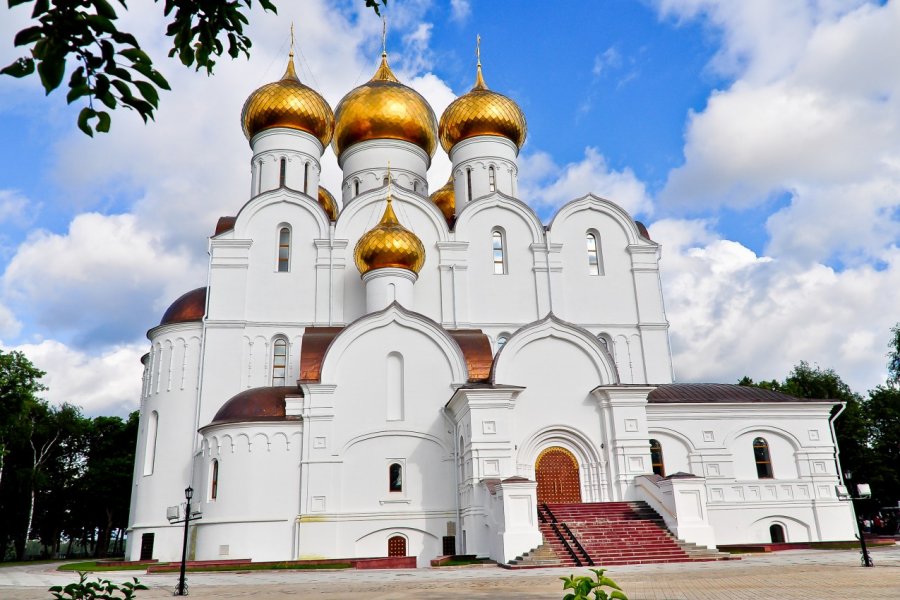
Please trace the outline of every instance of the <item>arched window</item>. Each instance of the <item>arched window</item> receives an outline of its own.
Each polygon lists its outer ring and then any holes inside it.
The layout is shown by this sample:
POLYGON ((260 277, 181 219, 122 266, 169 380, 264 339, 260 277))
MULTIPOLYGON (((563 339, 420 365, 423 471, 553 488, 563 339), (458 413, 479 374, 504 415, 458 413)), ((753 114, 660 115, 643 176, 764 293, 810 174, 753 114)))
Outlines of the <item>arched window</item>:
POLYGON ((502 349, 506 342, 508 341, 509 337, 507 334, 501 334, 497 339, 497 347, 498 353, 500 349, 502 349))
POLYGON ((304 163, 304 178, 303 189, 304 193, 308 194, 309 192, 308 186, 309 176, 309 162, 304 163))
POLYGON ((493 254, 494 274, 507 274, 507 267, 505 251, 505 242, 503 232, 496 228, 492 233, 492 246, 493 254))
POLYGON ((280 161, 279 184, 280 187, 284 187, 286 180, 286 158, 281 158, 280 161))
POLYGON ((383 185, 387 186, 389 182, 389 178, 386 174, 383 178, 383 185))
POLYGON ((769 448, 767 442, 761 437, 753 440, 753 448, 758 478, 763 479, 773 478, 773 473, 770 456, 769 448))
POLYGON ((354 181, 354 191, 353 196, 355 197, 359 195, 360 191, 360 183, 358 179, 354 181))
POLYGON ((407 543, 405 538, 398 535, 396 535, 389 538, 388 543, 388 557, 405 557, 407 554, 407 543))
POLYGON ((389 468, 389 492, 402 492, 403 481, 402 480, 402 466, 398 463, 392 463, 389 468))
POLYGON ((418 189, 419 183, 416 179, 414 182, 413 180, 413 190, 414 192, 418 192, 418 189))
POLYGON ((147 426, 147 435, 145 443, 145 451, 143 475, 152 475, 155 465, 155 452, 157 443, 158 421, 158 411, 152 411, 149 416, 147 426))
POLYGON ((470 168, 466 169, 467 181, 467 200, 470 201, 472 200, 472 173, 470 168))
POLYGON ((278 272, 288 272, 290 265, 290 242, 291 234, 289 228, 285 227, 280 229, 279 235, 278 258, 277 268, 278 272))
POLYGON ((650 448, 652 469, 653 473, 662 477, 666 477, 662 449, 660 442, 655 439, 650 439, 650 448))
POLYGON ((279 338, 274 341, 273 348, 272 373, 272 386, 284 386, 286 381, 287 349, 287 341, 283 338, 279 338))
POLYGON ((769 527, 770 537, 772 543, 785 543, 786 540, 785 533, 783 526, 779 524, 774 524, 769 527))
POLYGON ((218 483, 219 468, 219 464, 217 459, 213 459, 211 466, 210 489, 210 500, 213 501, 217 499, 218 483))
POLYGON ((492 166, 490 166, 488 171, 489 179, 489 192, 496 192, 496 185, 495 168, 492 166))
POLYGON ((586 235, 586 242, 588 261, 588 271, 590 275, 604 275, 598 235, 592 232, 588 232, 586 235))

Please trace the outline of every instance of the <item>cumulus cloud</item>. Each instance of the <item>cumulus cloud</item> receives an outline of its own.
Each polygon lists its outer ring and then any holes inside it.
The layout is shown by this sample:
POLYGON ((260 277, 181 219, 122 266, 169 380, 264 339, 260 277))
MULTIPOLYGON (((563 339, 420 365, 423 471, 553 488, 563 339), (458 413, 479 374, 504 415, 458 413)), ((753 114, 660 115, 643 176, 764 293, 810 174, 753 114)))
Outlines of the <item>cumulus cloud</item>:
POLYGON ((876 3, 855 0, 828 2, 786 2, 772 0, 744 3, 715 0, 659 0, 660 14, 684 20, 701 19, 721 34, 723 43, 711 67, 733 78, 733 83, 711 95, 704 109, 689 116, 686 129, 683 165, 671 172, 660 199, 665 210, 697 213, 725 206, 742 209, 761 205, 787 192, 792 204, 770 219, 768 225, 772 240, 766 251, 780 258, 853 261, 862 256, 873 259, 897 236, 900 187, 900 79, 883 75, 894 71, 894 57, 900 55, 900 2, 876 3))
POLYGON ((880 254, 885 268, 877 269, 866 263, 839 271, 820 263, 804 265, 758 255, 739 243, 721 238, 708 220, 657 220, 650 228, 651 237, 663 245, 662 275, 677 380, 684 381, 712 381, 735 382, 745 374, 758 380, 784 377, 801 359, 835 369, 854 388, 861 392, 884 380, 889 329, 896 321, 896 290, 900 288, 900 250, 894 245, 880 254))
POLYGON ((450 0, 451 10, 451 18, 456 21, 463 22, 467 20, 471 13, 471 6, 469 0, 450 0))
POLYGON ((159 233, 142 229, 135 215, 104 215, 88 213, 77 216, 64 236, 39 230, 29 236, 9 263, 2 279, 4 295, 20 316, 25 315, 31 318, 42 328, 60 335, 64 332, 71 334, 75 344, 81 347, 93 347, 130 340, 150 327, 169 303, 185 291, 205 282, 204 266, 193 263, 186 252, 167 249, 161 242, 159 233))
POLYGON ((44 340, 39 343, 25 344, 9 348, 23 352, 35 366, 46 372, 43 382, 49 389, 41 395, 49 402, 56 405, 67 403, 82 407, 86 415, 114 415, 125 416, 130 412, 139 408, 142 368, 140 358, 146 350, 144 343, 134 343, 109 346, 97 355, 91 355, 68 346, 56 340, 44 340))
POLYGON ((645 185, 630 168, 611 170, 605 158, 596 148, 587 147, 582 160, 561 166, 557 165, 549 154, 540 151, 519 157, 519 196, 542 214, 552 212, 571 200, 581 197, 590 192, 613 201, 635 215, 652 213, 653 205, 645 185))

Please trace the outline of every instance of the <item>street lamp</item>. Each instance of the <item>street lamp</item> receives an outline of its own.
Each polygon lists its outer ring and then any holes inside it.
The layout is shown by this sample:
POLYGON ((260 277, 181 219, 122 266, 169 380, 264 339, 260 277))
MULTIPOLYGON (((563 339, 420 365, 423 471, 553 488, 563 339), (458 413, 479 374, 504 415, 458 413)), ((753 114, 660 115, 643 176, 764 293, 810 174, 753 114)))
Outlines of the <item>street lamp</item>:
POLYGON ((180 572, 180 577, 174 595, 177 596, 184 596, 188 595, 187 586, 185 578, 186 564, 186 554, 189 523, 191 519, 191 501, 193 494, 193 488, 189 486, 185 489, 186 507, 185 511, 183 545, 180 572))
POLYGON ((859 534, 858 538, 860 542, 862 557, 862 562, 864 567, 874 567, 874 564, 869 554, 866 544, 864 535, 864 528, 861 523, 857 512, 853 503, 857 500, 866 499, 871 496, 866 484, 851 485, 852 477, 852 472, 848 470, 844 472, 844 479, 847 484, 846 489, 846 497, 851 503, 859 534), (855 487, 857 494, 852 493, 855 487))

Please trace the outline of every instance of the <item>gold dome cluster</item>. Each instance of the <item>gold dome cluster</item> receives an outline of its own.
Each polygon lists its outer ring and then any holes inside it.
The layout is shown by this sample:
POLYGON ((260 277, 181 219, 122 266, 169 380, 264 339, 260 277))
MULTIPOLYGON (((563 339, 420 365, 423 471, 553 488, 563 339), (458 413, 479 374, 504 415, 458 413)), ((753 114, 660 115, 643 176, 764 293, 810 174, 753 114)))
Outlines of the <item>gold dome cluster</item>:
POLYGON ((370 81, 352 90, 341 100, 336 109, 335 128, 332 145, 335 153, 338 157, 353 144, 372 139, 397 139, 415 144, 430 156, 434 154, 437 137, 437 122, 433 110, 425 99, 416 91, 400 83, 389 67, 386 53, 382 53, 380 65, 370 81))
POLYGON ((452 173, 447 182, 440 188, 431 194, 429 198, 431 202, 435 204, 440 209, 448 223, 454 218, 456 205, 455 196, 454 180, 452 173))
POLYGON ((440 118, 439 133, 442 146, 448 153, 454 145, 467 138, 478 136, 498 136, 507 138, 520 149, 524 143, 527 132, 527 126, 524 114, 516 103, 508 97, 488 89, 483 77, 480 59, 477 65, 476 82, 470 91, 452 102, 440 118))
POLYGON ((425 258, 425 249, 421 240, 411 231, 402 226, 397 219, 392 207, 392 200, 389 193, 385 210, 379 223, 361 237, 355 247, 354 253, 356 265, 362 275, 373 270, 383 268, 403 268, 418 274, 424 264, 425 258))
POLYGON ((242 120, 243 130, 248 140, 261 131, 277 127, 283 127, 307 132, 314 136, 326 147, 330 143, 334 129, 334 115, 331 108, 321 95, 299 81, 295 70, 292 50, 286 70, 281 80, 264 85, 252 93, 245 102, 242 112, 242 120))

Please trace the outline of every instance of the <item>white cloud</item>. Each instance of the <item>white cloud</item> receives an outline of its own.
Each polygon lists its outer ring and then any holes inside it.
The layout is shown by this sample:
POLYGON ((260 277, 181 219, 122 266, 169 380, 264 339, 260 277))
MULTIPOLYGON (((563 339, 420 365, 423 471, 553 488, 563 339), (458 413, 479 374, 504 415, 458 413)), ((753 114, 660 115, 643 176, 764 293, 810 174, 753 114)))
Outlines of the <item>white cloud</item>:
POLYGON ((879 256, 886 268, 879 270, 863 264, 839 272, 818 262, 806 265, 759 256, 739 243, 722 239, 711 229, 713 222, 661 220, 649 227, 652 238, 663 245, 662 275, 677 379, 681 381, 711 381, 736 382, 743 374, 758 379, 783 378, 801 359, 835 370, 855 389, 862 392, 884 380, 889 329, 897 321, 896 290, 900 288, 900 249, 893 245, 879 256))
POLYGON ((22 351, 35 366, 47 372, 43 382, 49 389, 41 395, 53 404, 67 403, 82 407, 86 415, 116 415, 125 416, 130 412, 139 408, 141 388, 142 366, 139 358, 147 351, 144 343, 135 343, 109 346, 96 356, 72 348, 56 340, 45 340, 39 343, 18 345, 7 349, 22 351))
POLYGON ((653 206, 644 183, 640 181, 631 169, 611 170, 604 157, 596 148, 588 147, 585 151, 584 159, 559 167, 548 154, 540 151, 519 157, 519 196, 540 212, 549 209, 555 210, 568 202, 591 192, 615 202, 633 214, 652 214, 653 206))
POLYGON ((602 53, 595 56, 592 72, 595 77, 598 77, 609 67, 615 68, 621 66, 621 55, 615 47, 609 47, 602 53))
POLYGON ((465 22, 471 14, 471 6, 469 0, 450 0, 451 10, 451 19, 460 22, 465 22))
POLYGON ((2 280, 6 301, 17 309, 20 319, 27 315, 43 329, 53 331, 54 335, 71 334, 77 345, 95 347, 131 339, 154 324, 169 303, 184 292, 205 283, 204 264, 193 264, 187 251, 165 248, 157 232, 143 229, 135 216, 88 213, 74 218, 65 236, 40 230, 32 233, 9 262, 2 280))
POLYGON ((782 259, 855 261, 876 256, 897 238, 900 185, 900 79, 884 75, 895 70, 895 57, 900 55, 900 2, 880 4, 858 0, 819 2, 692 0, 659 0, 661 14, 682 19, 703 19, 722 35, 723 43, 712 67, 736 79, 727 88, 713 93, 702 111, 690 115, 685 133, 684 164, 671 172, 660 199, 665 209, 698 213, 727 206, 743 209, 765 204, 774 196, 788 193, 792 204, 769 219, 768 226, 772 239, 766 251, 782 259))

